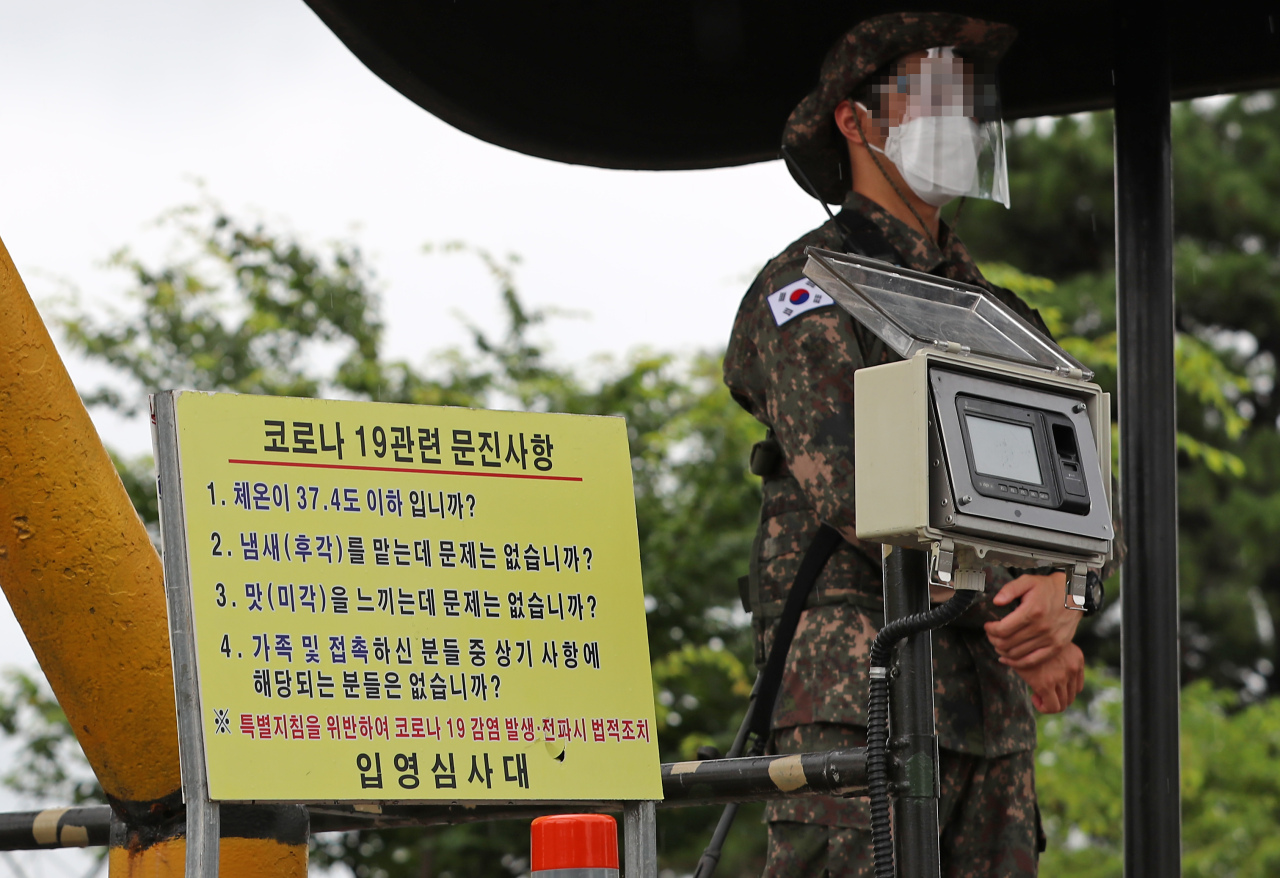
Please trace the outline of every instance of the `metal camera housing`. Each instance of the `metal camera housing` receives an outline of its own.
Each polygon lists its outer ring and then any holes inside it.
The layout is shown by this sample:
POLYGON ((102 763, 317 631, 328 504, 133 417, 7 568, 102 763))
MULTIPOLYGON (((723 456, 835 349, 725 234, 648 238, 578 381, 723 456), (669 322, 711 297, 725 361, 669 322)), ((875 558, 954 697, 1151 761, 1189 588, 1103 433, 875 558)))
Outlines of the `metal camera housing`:
POLYGON ((806 275, 904 359, 858 370, 854 376, 854 453, 859 465, 855 490, 856 530, 859 539, 930 551, 932 579, 936 584, 979 590, 985 587, 985 566, 1000 565, 1026 568, 1059 567, 1068 572, 1071 582, 1067 605, 1082 609, 1086 573, 1102 568, 1112 553, 1110 400, 1085 367, 985 290, 861 257, 810 248, 806 275))

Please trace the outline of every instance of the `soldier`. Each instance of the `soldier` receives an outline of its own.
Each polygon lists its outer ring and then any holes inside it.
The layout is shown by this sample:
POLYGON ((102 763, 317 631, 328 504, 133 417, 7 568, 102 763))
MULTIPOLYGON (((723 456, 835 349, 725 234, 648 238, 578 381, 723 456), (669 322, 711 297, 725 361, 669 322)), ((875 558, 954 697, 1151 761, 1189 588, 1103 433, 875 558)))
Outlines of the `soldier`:
MULTIPOLYGON (((782 136, 797 181, 819 199, 843 206, 837 217, 794 242, 764 268, 743 298, 725 359, 725 381, 738 402, 770 430, 762 452, 763 505, 749 579, 759 666, 767 655, 776 622, 805 551, 824 521, 839 530, 845 541, 817 579, 790 651, 773 723, 772 748, 781 753, 864 746, 868 648, 883 620, 880 546, 858 542, 854 528, 853 371, 898 358, 843 310, 807 296, 802 273, 807 245, 853 252, 984 287, 1047 334, 1040 317, 1013 294, 986 281, 940 214, 941 205, 964 194, 1009 203, 993 71, 1015 36, 1013 28, 955 15, 902 13, 869 19, 848 32, 826 56, 817 88, 793 110, 782 136)), ((933 644, 942 783, 939 806, 943 876, 1034 876, 1043 842, 1033 784, 1034 708, 1051 713, 1067 708, 1083 686, 1083 656, 1072 640, 1080 614, 1064 609, 1065 576, 990 574, 988 593, 954 626, 935 632, 933 644)), ((771 802, 765 812, 770 834, 766 875, 871 875, 870 813, 865 799, 813 798, 771 802)))

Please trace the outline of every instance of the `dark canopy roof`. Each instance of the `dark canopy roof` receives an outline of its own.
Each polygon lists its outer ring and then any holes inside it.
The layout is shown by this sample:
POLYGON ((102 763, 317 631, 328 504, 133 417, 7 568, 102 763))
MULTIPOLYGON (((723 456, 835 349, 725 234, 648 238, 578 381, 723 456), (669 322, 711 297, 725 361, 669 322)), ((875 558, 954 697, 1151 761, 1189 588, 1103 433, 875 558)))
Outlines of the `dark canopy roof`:
MULTIPOLYGON (((615 168, 674 169, 725 166, 775 158, 785 116, 813 84, 822 56, 835 39, 858 20, 887 11, 922 8, 947 10, 1012 23, 1021 33, 1001 69, 1007 119, 1103 108, 1112 102, 1113 4, 1096 0, 1073 3, 987 2, 895 5, 857 2, 734 2, 730 0, 491 2, 476 0, 306 0, 316 13, 373 72, 426 110, 473 136, 520 152, 559 161, 615 168)), ((1184 98, 1280 85, 1280 42, 1268 3, 1234 0, 1172 12, 1173 97, 1184 98)))

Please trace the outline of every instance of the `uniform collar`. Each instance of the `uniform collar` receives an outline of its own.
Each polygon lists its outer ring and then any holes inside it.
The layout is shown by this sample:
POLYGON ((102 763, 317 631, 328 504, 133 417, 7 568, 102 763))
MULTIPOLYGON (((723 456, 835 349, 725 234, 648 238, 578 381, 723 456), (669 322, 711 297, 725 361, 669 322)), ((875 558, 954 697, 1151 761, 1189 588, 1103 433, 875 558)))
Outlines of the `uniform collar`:
POLYGON ((919 230, 897 218, 876 202, 851 190, 844 200, 842 207, 862 214, 873 222, 902 259, 903 267, 923 272, 939 274, 958 280, 985 285, 966 248, 944 222, 939 223, 939 243, 933 242, 919 230))

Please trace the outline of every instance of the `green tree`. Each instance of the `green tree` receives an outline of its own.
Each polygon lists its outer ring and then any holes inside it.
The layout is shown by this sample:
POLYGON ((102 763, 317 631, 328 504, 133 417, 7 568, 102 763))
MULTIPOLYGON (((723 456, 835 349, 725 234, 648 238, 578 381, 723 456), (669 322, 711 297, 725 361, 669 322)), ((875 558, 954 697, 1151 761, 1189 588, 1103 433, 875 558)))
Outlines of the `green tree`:
POLYGON ((5 673, 0 701, 0 732, 22 740, 23 757, 0 780, 5 786, 20 794, 73 804, 105 802, 104 794, 90 770, 86 759, 71 731, 67 718, 41 678, 36 678, 19 671, 11 670, 5 673))
MULTIPOLYGON (((1182 760, 1183 871, 1188 877, 1229 875, 1251 878, 1275 875, 1280 865, 1280 702, 1273 698, 1241 708, 1235 692, 1214 688, 1203 678, 1183 689, 1181 714, 1182 760)), ((1085 690, 1078 702, 1064 714, 1040 718, 1037 785, 1049 847, 1041 861, 1041 874, 1082 878, 1119 878, 1122 874, 1121 741, 1121 694, 1118 680, 1108 672, 1090 672, 1085 690)))
MULTIPOLYGON (((1273 691, 1276 647, 1272 617, 1280 605, 1280 545, 1272 538, 1280 515, 1280 438, 1276 431, 1280 400, 1274 392, 1276 359, 1280 349, 1280 299, 1275 288, 1280 269, 1280 222, 1270 208, 1280 194, 1280 111, 1271 92, 1173 106, 1175 273, 1178 340, 1179 556, 1184 681, 1206 677, 1251 699, 1273 691)), ((1053 279, 1053 288, 1031 297, 1054 312, 1058 330, 1073 337, 1066 345, 1093 365, 1104 387, 1115 390, 1115 320, 1112 120, 1108 112, 1016 123, 1008 146, 1013 210, 979 202, 965 207, 960 227, 968 245, 981 258, 1011 263, 1028 274, 1053 279)), ((1091 659, 1119 668, 1118 627, 1114 611, 1083 627, 1081 639, 1091 659)))
MULTIPOLYGON (((381 354, 384 330, 375 276, 356 245, 335 241, 326 252, 313 252, 294 238, 242 223, 211 204, 174 210, 160 219, 176 236, 183 250, 157 268, 124 248, 113 254, 108 263, 130 277, 129 308, 117 307, 100 316, 86 311, 74 297, 56 310, 55 322, 72 348, 114 369, 117 379, 84 393, 85 402, 131 415, 144 407, 149 390, 174 387, 274 395, 309 396, 338 394, 381 401, 422 404, 475 405, 494 384, 493 363, 470 364, 456 355, 441 357, 435 377, 429 377, 404 361, 387 361, 381 354), (325 370, 313 364, 335 359, 338 366, 325 370)), ((520 333, 531 319, 518 310, 512 313, 514 332, 520 333)), ((509 352, 484 350, 494 360, 509 352)), ((488 253, 481 256, 497 267, 488 253)))

